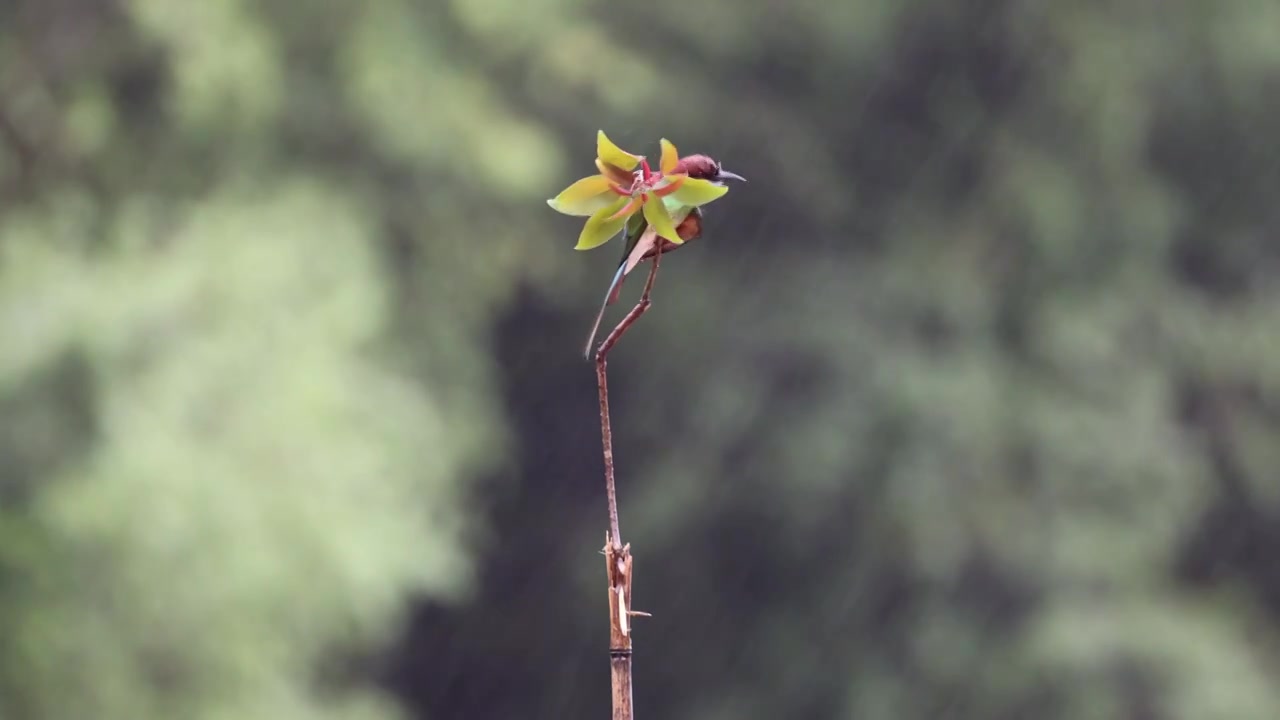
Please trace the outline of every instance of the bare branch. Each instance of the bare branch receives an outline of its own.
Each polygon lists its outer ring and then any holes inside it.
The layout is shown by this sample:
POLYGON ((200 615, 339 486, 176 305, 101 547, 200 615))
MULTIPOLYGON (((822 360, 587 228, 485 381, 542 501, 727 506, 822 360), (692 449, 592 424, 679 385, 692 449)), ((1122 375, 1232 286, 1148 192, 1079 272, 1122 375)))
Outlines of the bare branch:
POLYGON ((629 544, 624 546, 620 534, 607 383, 607 355, 629 328, 647 311, 651 304, 650 296, 660 264, 661 248, 660 243, 639 302, 604 340, 596 354, 596 367, 599 398, 609 524, 604 550, 609 586, 611 677, 613 720, 633 720, 632 689, 632 630, 631 617, 649 615, 632 609, 632 558, 629 544))

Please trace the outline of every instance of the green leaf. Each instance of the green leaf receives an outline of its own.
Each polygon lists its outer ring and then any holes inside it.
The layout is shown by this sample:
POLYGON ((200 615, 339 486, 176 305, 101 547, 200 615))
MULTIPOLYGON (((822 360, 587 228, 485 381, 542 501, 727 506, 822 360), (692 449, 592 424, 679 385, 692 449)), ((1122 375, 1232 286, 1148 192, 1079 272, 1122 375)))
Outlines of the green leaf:
POLYGON ((623 150, 616 146, 600 129, 597 139, 597 158, 625 170, 634 170, 639 163, 639 157, 623 150))
POLYGON ((727 186, 715 184, 707 180, 696 178, 689 178, 673 193, 669 197, 673 198, 682 205, 694 207, 704 205, 721 197, 729 191, 727 186))
POLYGON ((655 196, 650 196, 649 200, 644 203, 643 209, 644 217, 659 236, 677 244, 682 244, 683 240, 679 236, 672 219, 662 201, 655 196))
POLYGON ((630 198, 618 198, 618 200, 608 205, 591 216, 586 222, 575 247, 576 250, 589 250, 603 245, 623 228, 627 220, 627 216, 613 217, 628 202, 630 198))
POLYGON ((549 206, 561 213, 574 216, 589 216, 610 204, 615 196, 609 190, 610 184, 608 179, 600 175, 595 175, 576 181, 554 198, 547 201, 549 206))

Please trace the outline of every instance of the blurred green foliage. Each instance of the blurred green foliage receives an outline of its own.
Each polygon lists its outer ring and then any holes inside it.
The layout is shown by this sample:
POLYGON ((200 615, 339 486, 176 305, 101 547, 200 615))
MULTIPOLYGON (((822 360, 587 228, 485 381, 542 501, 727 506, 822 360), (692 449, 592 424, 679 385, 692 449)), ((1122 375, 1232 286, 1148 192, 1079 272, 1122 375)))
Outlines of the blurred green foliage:
POLYGON ((612 365, 624 535, 637 545, 637 605, 656 614, 637 630, 640 711, 666 717, 1051 718, 1263 719, 1280 715, 1280 532, 1280 204, 1280 4, 1258 0, 1138 2, 729 2, 445 1, 36 0, 0 5, 0 718, 569 717, 603 713, 607 687, 599 542, 604 528, 592 375, 576 353, 615 256, 572 253, 576 224, 549 211, 543 200, 590 169, 595 130, 655 155, 661 135, 751 178, 709 211, 707 236, 664 263, 653 310, 619 348, 612 365))

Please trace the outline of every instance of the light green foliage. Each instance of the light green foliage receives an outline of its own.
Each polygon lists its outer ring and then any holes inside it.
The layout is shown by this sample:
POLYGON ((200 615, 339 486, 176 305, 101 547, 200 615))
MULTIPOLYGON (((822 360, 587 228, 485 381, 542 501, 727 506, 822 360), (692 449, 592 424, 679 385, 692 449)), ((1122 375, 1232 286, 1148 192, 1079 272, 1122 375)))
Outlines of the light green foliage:
POLYGON ((261 132, 264 125, 277 119, 284 99, 282 56, 278 39, 269 27, 263 25, 253 9, 253 3, 242 0, 216 0, 189 5, 158 0, 130 0, 125 4, 139 30, 166 51, 174 85, 170 108, 180 125, 194 132, 210 133, 227 132, 229 126, 240 126, 246 133, 261 132))
POLYGON ((441 49, 447 29, 438 27, 413 4, 399 0, 377 0, 352 9, 354 27, 342 45, 340 61, 352 108, 366 124, 370 140, 390 155, 451 170, 487 193, 510 199, 526 198, 541 192, 554 181, 562 160, 547 130, 519 112, 478 68, 461 66, 441 49))
MULTIPOLYGON (((397 217, 428 253, 440 243, 428 216, 373 188, 373 158, 351 167, 281 147, 303 123, 316 102, 336 112, 346 101, 337 78, 322 88, 293 85, 313 67, 291 67, 289 36, 255 3, 213 2, 189 6, 142 0, 121 5, 119 18, 85 15, 89 30, 116 43, 116 65, 68 50, 69 81, 2 72, 0 114, 37 148, 29 162, 6 143, 0 172, 0 496, 0 715, 6 718, 392 718, 402 710, 369 684, 339 671, 345 661, 382 648, 413 595, 457 602, 471 587, 470 540, 478 528, 465 480, 499 460, 505 434, 493 420, 493 387, 479 335, 466 329, 434 333, 429 340, 450 346, 414 351, 386 255, 386 218, 397 217), (158 104, 119 102, 113 81, 143 46, 161 53, 143 64, 159 73, 158 104)), ((504 154, 481 159, 477 181, 539 194, 556 164, 544 131, 492 106, 504 154)), ((511 264, 445 288, 444 279, 462 277, 436 261, 403 268, 456 303, 489 308, 510 282, 511 264)), ((38 63, 38 42, 64 37, 65 27, 40 27, 49 37, 0 24, 0 46, 27 63, 38 63)), ((429 171, 440 158, 415 151, 436 128, 418 126, 381 151, 429 171)), ((362 62, 377 69, 397 66, 397 46, 364 47, 360 22, 348 32, 362 62)), ((358 112, 379 118, 401 110, 398 97, 368 96, 358 112)), ((474 124, 465 105, 446 131, 474 124)), ((368 14, 405 11, 396 4, 371 3, 368 14)), ((424 45, 410 27, 404 42, 424 45)))
POLYGON ((280 177, 270 189, 253 184, 224 188, 191 205, 177 224, 152 230, 139 223, 146 210, 126 201, 102 248, 91 254, 73 247, 93 229, 61 222, 8 222, 0 239, 6 253, 4 338, 23 353, 6 353, 6 381, 31 384, 44 367, 73 357, 95 425, 86 451, 32 482, 29 521, 58 554, 44 587, 29 588, 32 602, 6 611, 5 627, 14 635, 20 673, 6 678, 5 698, 37 717, 220 717, 226 714, 356 717, 349 702, 319 705, 306 689, 317 657, 383 636, 409 589, 456 597, 469 575, 460 542, 458 470, 471 460, 452 450, 464 428, 450 428, 447 404, 378 358, 374 345, 387 326, 387 301, 365 209, 330 184, 280 177), (52 691, 70 683, 77 693, 52 691))

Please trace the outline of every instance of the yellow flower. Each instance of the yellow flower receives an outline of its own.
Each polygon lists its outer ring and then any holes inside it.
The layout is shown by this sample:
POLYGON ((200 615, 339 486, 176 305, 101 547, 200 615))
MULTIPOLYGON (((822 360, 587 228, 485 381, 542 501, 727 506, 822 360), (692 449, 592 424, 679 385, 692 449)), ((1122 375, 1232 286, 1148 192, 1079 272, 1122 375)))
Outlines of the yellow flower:
POLYGON ((585 250, 601 246, 619 232, 636 212, 642 212, 645 219, 658 235, 678 245, 683 242, 676 231, 677 220, 682 220, 691 208, 706 204, 724 195, 729 190, 725 186, 703 179, 690 177, 681 169, 677 148, 666 139, 661 139, 661 158, 658 172, 652 171, 646 158, 621 150, 600 130, 597 137, 596 164, 601 173, 578 180, 548 202, 552 208, 564 214, 589 217, 574 249, 585 250))
POLYGON ((600 174, 582 178, 568 187, 555 198, 547 201, 552 208, 567 215, 590 216, 615 201, 620 195, 627 196, 634 181, 634 171, 641 161, 640 157, 620 149, 602 131, 598 131, 596 164, 600 174))

